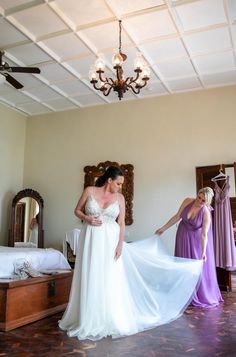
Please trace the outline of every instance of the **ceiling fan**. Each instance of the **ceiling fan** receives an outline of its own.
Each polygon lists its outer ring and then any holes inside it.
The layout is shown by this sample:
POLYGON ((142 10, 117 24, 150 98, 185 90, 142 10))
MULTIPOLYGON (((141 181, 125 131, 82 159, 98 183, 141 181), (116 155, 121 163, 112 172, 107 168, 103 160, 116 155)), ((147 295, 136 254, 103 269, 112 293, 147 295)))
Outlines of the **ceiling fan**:
POLYGON ((8 63, 3 61, 3 59, 4 51, 0 51, 0 74, 5 77, 6 81, 11 84, 14 88, 19 89, 23 88, 23 85, 10 75, 8 72, 13 73, 11 72, 26 73, 40 73, 40 69, 36 67, 17 67, 9 66, 9 64, 8 63))

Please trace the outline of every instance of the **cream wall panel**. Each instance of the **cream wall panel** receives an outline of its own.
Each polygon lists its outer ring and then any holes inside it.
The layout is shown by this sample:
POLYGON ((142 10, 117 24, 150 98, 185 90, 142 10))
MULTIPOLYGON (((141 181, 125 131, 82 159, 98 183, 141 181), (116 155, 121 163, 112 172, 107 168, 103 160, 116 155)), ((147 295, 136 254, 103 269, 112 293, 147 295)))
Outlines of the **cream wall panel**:
MULTIPOLYGON (((195 166, 232 162, 236 159, 236 146, 235 133, 236 129, 235 108, 236 87, 229 87, 128 102, 121 102, 109 105, 38 116, 28 119, 24 179, 24 186, 31 187, 39 191, 45 200, 45 245, 60 248, 65 232, 70 229, 81 226, 79 220, 74 216, 73 211, 83 187, 83 167, 87 165, 95 165, 102 161, 110 160, 125 164, 130 163, 134 165, 134 224, 126 229, 126 240, 140 239, 149 236, 175 212, 185 196, 194 196, 196 192, 195 175, 195 166)), ((164 234, 165 238, 172 251, 176 227, 174 227, 164 234)))
POLYGON ((25 141, 26 117, 23 116, 12 110, 0 105, 0 245, 7 245, 11 203, 12 199, 17 192, 22 189, 23 180, 24 158, 25 141))

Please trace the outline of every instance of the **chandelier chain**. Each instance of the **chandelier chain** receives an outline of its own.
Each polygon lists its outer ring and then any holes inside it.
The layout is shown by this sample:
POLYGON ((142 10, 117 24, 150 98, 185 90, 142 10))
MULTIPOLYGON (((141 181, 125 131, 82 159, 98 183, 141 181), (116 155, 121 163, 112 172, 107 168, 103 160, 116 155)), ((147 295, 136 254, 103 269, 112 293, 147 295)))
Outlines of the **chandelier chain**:
POLYGON ((121 53, 121 32, 122 31, 121 24, 121 20, 119 20, 119 53, 121 53))

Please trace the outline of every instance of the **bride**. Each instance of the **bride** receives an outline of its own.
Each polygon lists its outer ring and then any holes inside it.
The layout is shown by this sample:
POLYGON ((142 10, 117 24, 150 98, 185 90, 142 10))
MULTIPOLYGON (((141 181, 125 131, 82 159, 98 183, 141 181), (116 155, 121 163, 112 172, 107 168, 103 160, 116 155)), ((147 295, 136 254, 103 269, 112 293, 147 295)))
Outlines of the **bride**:
POLYGON ((83 220, 83 228, 81 232, 69 302, 66 310, 62 318, 59 322, 59 327, 67 332, 69 336, 75 336, 79 339, 98 340, 106 336, 119 337, 129 335, 167 323, 179 317, 191 301, 200 278, 202 267, 202 261, 173 257, 168 255, 161 245, 161 241, 154 236, 144 240, 134 242, 129 244, 124 242, 125 216, 125 203, 123 195, 118 192, 121 188, 124 181, 123 173, 116 167, 110 166, 96 182, 96 187, 87 187, 80 198, 75 209, 76 216, 83 220))

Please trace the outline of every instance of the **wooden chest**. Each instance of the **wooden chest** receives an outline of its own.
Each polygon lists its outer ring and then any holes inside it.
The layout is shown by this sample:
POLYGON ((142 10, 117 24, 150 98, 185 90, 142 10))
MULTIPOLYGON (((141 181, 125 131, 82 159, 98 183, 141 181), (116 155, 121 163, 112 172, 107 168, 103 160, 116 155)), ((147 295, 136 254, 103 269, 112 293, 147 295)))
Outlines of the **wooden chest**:
POLYGON ((25 280, 0 280, 0 331, 8 331, 18 327, 40 319, 64 310, 69 299, 69 295, 72 277, 72 272, 67 272, 65 273, 59 273, 55 275, 46 275, 42 277, 32 278, 25 280))

